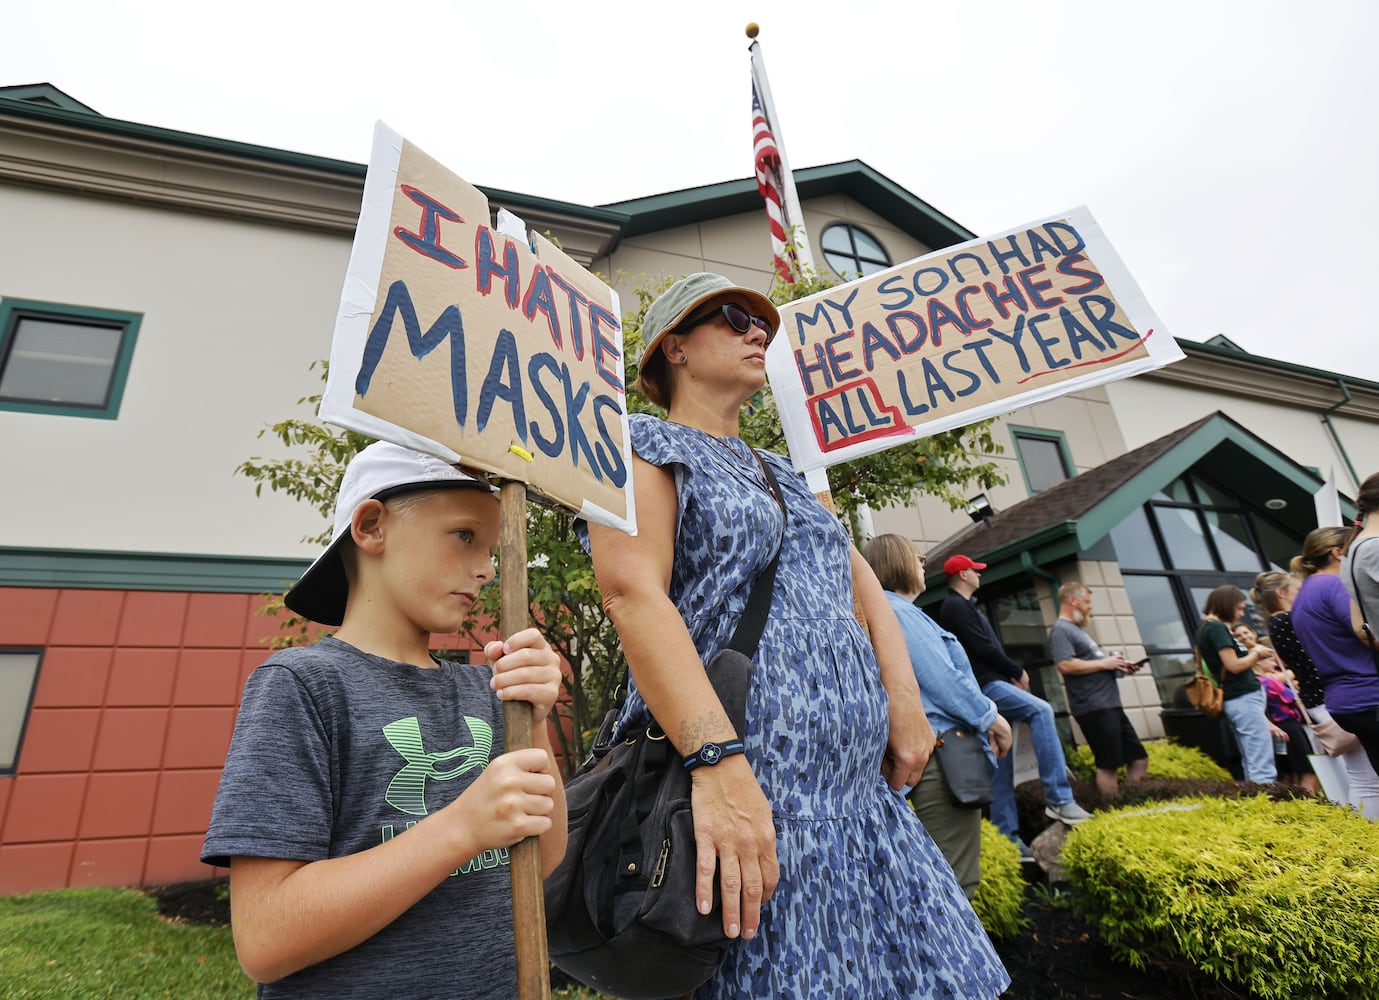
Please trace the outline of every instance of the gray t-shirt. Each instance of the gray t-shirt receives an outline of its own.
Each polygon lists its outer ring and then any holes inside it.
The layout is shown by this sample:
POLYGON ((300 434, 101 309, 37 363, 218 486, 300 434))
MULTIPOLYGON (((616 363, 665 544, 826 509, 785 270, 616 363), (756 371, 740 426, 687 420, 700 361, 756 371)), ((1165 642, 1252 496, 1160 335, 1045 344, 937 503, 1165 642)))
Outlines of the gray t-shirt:
MULTIPOLYGON (((312 861, 355 854, 393 838, 460 796, 502 748, 502 709, 490 688, 489 667, 443 663, 435 669, 422 669, 366 654, 332 637, 314 646, 276 652, 249 677, 202 853, 202 861, 223 867, 231 857, 246 856, 312 861)), ((372 998, 392 995, 508 999, 517 996, 507 849, 494 849, 474 859, 456 859, 458 870, 390 925, 357 947, 258 990, 258 997, 372 998)))
POLYGON ((1340 576, 1351 599, 1360 604, 1366 619, 1374 629, 1379 630, 1379 543, 1374 536, 1366 536, 1352 544, 1340 567, 1340 576))
MULTIPOLYGON (((1104 709, 1122 707, 1117 682, 1120 672, 1103 670, 1090 673, 1063 675, 1068 698, 1069 710, 1074 716, 1104 709)), ((1104 655, 1085 630, 1068 620, 1060 618, 1055 621, 1050 634, 1051 655, 1055 663, 1070 659, 1090 660, 1101 659, 1104 655)))

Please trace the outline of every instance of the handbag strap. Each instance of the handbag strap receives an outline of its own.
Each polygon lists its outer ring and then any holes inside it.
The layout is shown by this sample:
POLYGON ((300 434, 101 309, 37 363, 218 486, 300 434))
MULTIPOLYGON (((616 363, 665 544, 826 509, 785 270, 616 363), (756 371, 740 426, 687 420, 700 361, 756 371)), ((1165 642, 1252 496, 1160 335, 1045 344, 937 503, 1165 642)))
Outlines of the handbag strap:
POLYGON ((1377 646, 1373 628, 1370 623, 1370 616, 1362 598, 1356 573, 1356 567, 1357 561, 1354 557, 1355 550, 1364 542, 1372 540, 1372 536, 1350 545, 1350 572, 1354 597, 1361 614, 1363 629, 1375 663, 1377 673, 1379 673, 1379 646, 1377 646))
POLYGON ((741 617, 727 646, 741 653, 749 659, 753 659, 768 617, 780 555, 785 543, 785 531, 788 521, 788 509, 777 481, 770 468, 753 449, 753 454, 765 477, 770 494, 780 506, 782 513, 782 530, 780 542, 771 561, 756 579, 741 617))
MULTIPOLYGON (((752 663, 768 617, 780 555, 785 543, 785 531, 788 521, 788 509, 778 482, 768 465, 753 448, 753 454, 765 477, 768 491, 782 510, 782 528, 781 537, 771 561, 757 577, 742 614, 727 647, 742 653, 752 663)), ((630 665, 625 673, 613 706, 606 715, 594 742, 593 753, 597 755, 609 747, 626 697, 630 665)))

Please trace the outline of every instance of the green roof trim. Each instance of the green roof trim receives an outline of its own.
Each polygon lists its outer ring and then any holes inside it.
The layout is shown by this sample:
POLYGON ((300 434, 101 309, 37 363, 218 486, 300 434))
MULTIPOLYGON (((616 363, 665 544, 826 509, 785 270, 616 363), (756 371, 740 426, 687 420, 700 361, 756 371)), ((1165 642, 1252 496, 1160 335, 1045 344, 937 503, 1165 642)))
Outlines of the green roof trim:
MULTIPOLYGON (((846 194, 927 245, 936 249, 973 239, 977 236, 859 159, 794 170, 797 191, 801 201, 833 194, 846 194)), ((754 179, 747 178, 607 204, 602 207, 626 213, 628 221, 624 237, 654 232, 702 221, 707 217, 718 217, 762 210, 763 204, 754 179)))
POLYGON ((270 558, 0 547, 0 586, 256 594, 281 593, 311 564, 309 559, 270 558))
POLYGON ((9 114, 114 135, 257 160, 264 162, 364 179, 366 165, 341 160, 169 129, 92 114, 88 111, 77 111, 45 106, 28 101, 8 99, 0 92, 0 114, 9 114))
POLYGON ((26 102, 37 106, 54 107, 70 111, 99 116, 99 112, 72 97, 50 83, 35 84, 0 87, 0 99, 26 102))
MULTIPOLYGON (((929 552, 929 588, 940 593, 916 603, 927 604, 939 599, 946 581, 937 569, 948 556, 960 551, 989 565, 983 576, 986 585, 1029 574, 1029 564, 1048 567, 1079 556, 1105 539, 1115 527, 1175 479, 1195 469, 1225 485, 1249 481, 1254 497, 1279 497, 1287 501, 1285 509, 1269 515, 1300 537, 1315 525, 1314 495, 1323 482, 1313 471, 1297 463, 1219 411, 1124 454, 1000 512, 981 525, 973 526, 929 552)), ((1354 517, 1354 504, 1342 497, 1342 515, 1354 517)))
POLYGON ((1372 381, 1352 376, 1252 354, 1237 346, 1228 347, 1212 342, 1222 338, 1215 337, 1209 342, 1199 342, 1175 338, 1180 347, 1186 350, 1221 358, 1257 365, 1291 374, 1310 376, 1333 383, 1343 382, 1348 386, 1379 394, 1379 382, 1372 381))

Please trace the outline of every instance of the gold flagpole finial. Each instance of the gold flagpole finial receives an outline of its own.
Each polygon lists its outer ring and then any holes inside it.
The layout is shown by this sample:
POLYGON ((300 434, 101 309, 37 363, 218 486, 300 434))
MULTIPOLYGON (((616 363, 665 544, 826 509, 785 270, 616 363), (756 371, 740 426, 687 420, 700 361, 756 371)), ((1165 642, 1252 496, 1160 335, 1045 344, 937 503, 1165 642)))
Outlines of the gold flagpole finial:
POLYGON ((759 26, 754 22, 749 22, 746 27, 746 36, 750 39, 756 39, 759 32, 759 26))

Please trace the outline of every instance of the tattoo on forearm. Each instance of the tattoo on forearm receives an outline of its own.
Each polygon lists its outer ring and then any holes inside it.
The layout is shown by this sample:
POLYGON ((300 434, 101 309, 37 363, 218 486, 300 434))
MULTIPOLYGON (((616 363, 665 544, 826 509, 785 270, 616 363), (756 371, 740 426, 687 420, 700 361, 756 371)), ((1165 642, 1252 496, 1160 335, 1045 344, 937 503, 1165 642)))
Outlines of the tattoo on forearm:
POLYGON ((684 720, 681 725, 677 742, 686 753, 697 749, 710 740, 730 739, 737 735, 731 722, 723 711, 709 711, 698 718, 684 720))

